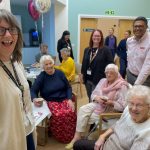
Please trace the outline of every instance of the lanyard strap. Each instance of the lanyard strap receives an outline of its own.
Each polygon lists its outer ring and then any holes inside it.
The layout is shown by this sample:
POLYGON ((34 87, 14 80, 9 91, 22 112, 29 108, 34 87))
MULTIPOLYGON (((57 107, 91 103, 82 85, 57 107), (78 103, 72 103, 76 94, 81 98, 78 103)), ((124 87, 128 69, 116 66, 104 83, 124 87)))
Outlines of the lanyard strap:
POLYGON ((21 83, 19 79, 18 75, 13 62, 12 63, 12 59, 11 62, 13 69, 15 77, 14 79, 14 77, 10 71, 4 63, 0 60, 0 64, 4 70, 11 79, 15 84, 21 91, 22 95, 22 101, 24 109, 25 107, 25 103, 23 98, 24 88, 22 84, 21 86, 21 83))
POLYGON ((90 59, 90 65, 92 61, 93 61, 97 54, 98 50, 99 49, 97 49, 92 57, 92 52, 91 50, 90 59))

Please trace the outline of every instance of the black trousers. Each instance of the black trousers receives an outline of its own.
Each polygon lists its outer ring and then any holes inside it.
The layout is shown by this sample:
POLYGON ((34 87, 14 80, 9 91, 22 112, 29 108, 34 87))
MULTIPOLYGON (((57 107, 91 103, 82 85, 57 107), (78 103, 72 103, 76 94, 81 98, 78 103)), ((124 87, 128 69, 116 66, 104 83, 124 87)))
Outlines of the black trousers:
POLYGON ((27 143, 27 150, 35 150, 35 146, 32 133, 31 133, 26 137, 27 143))
POLYGON ((74 143, 73 150, 94 150, 95 142, 97 141, 91 140, 90 140, 83 139, 79 140, 74 143))

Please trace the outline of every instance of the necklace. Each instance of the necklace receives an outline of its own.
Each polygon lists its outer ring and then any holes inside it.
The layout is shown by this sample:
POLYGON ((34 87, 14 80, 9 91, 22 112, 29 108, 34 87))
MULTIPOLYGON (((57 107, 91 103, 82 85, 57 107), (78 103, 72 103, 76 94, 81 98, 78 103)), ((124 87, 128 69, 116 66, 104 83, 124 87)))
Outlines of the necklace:
POLYGON ((19 78, 15 67, 13 61, 12 63, 12 59, 11 61, 12 67, 14 72, 15 78, 10 71, 4 63, 0 60, 0 67, 1 65, 3 69, 11 79, 14 83, 20 90, 22 94, 22 100, 24 111, 25 109, 24 94, 24 87, 21 83, 19 78))

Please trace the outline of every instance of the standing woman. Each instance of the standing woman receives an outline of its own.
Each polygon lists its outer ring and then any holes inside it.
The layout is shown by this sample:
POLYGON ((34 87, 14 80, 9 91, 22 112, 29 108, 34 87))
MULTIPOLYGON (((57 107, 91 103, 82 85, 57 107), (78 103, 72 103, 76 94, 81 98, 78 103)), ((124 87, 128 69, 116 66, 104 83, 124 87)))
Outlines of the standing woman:
POLYGON ((82 64, 81 73, 81 80, 85 85, 87 93, 89 99, 90 101, 91 94, 95 87, 99 81, 101 79, 105 77, 105 72, 104 74, 105 68, 108 64, 113 63, 113 58, 111 52, 108 48, 104 46, 104 42, 103 35, 102 31, 98 29, 95 30, 94 29, 91 35, 89 43, 89 47, 85 48, 84 53, 82 64))
POLYGON ((30 95, 29 86, 24 74, 23 66, 21 61, 22 57, 21 50, 23 42, 21 30, 17 21, 15 17, 9 12, 3 9, 0 9, 0 84, 0 122, 0 142, 1 140, 0 149, 3 150, 35 150, 35 148, 32 133, 34 129, 33 119, 31 105, 31 100, 30 95))
POLYGON ((71 42, 70 39, 70 32, 66 30, 66 31, 63 32, 62 36, 58 41, 57 46, 57 50, 60 62, 62 62, 62 59, 60 51, 62 48, 66 48, 70 49, 70 58, 71 56, 73 60, 74 58, 72 48, 71 42))

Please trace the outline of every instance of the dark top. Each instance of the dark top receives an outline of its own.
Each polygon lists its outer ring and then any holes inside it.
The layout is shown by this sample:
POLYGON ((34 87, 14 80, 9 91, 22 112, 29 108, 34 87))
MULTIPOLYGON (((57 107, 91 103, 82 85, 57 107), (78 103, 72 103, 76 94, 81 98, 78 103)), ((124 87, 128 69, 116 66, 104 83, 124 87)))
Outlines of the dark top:
POLYGON ((61 102, 65 99, 71 99, 72 97, 72 91, 71 86, 70 86, 68 81, 65 76, 64 73, 56 69, 53 75, 49 75, 44 71, 40 73, 40 74, 35 81, 31 89, 31 98, 33 99, 38 97, 40 91, 40 96, 46 100, 47 101, 54 101, 61 102))
POLYGON ((90 64, 90 56, 92 49, 88 48, 85 48, 84 53, 82 64, 81 72, 83 75, 83 79, 86 84, 87 79, 88 80, 92 81, 94 85, 98 85, 96 84, 100 81, 99 80, 105 77, 105 72, 104 74, 105 68, 106 66, 111 63, 115 63, 113 62, 113 58, 111 52, 108 47, 104 47, 100 49, 99 48, 96 56, 90 64), (87 76, 87 71, 89 67, 90 67, 92 74, 91 73, 91 77, 90 79, 88 74, 87 76))
POLYGON ((49 54, 46 53, 46 54, 43 53, 43 55, 41 52, 39 53, 35 56, 35 62, 39 62, 38 63, 40 62, 40 58, 45 55, 49 55, 49 54))
POLYGON ((110 49, 114 49, 115 51, 117 47, 117 41, 116 36, 113 35, 114 41, 115 39, 114 45, 111 45, 111 47, 108 46, 110 46, 109 42, 110 44, 110 36, 107 36, 105 40, 105 45, 109 47, 110 49), (113 47, 114 48, 112 48, 112 47, 113 47))
POLYGON ((117 53, 119 57, 125 60, 127 60, 127 52, 126 43, 127 39, 122 39, 124 40, 121 40, 117 48, 117 53))
POLYGON ((73 54, 72 45, 71 46, 71 42, 69 39, 66 43, 66 41, 62 39, 59 39, 57 45, 57 51, 59 55, 59 59, 61 63, 62 61, 62 59, 60 51, 62 48, 71 48, 70 53, 70 58, 71 56, 74 60, 73 54))

